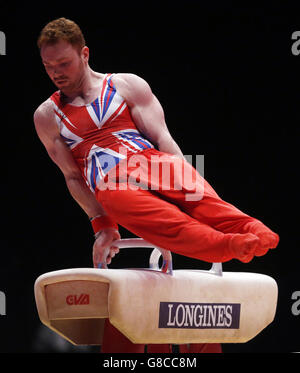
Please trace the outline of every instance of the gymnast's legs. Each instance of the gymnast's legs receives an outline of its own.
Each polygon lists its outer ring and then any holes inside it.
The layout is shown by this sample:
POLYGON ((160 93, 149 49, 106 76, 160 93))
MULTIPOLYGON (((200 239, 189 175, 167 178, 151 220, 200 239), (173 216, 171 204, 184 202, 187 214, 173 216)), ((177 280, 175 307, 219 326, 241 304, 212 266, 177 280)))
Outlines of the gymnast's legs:
MULTIPOLYGON (((133 233, 158 246, 179 254, 210 262, 224 262, 235 258, 247 263, 255 256, 264 255, 269 249, 277 246, 279 237, 260 221, 244 213, 232 205, 222 200, 208 183, 203 178, 199 179, 203 187, 201 199, 195 201, 187 200, 187 191, 184 186, 179 190, 173 187, 163 188, 163 178, 158 179, 154 191, 149 188, 149 175, 148 170, 140 170, 139 177, 139 185, 148 186, 144 188, 128 183, 128 177, 131 169, 127 170, 127 175, 113 179, 118 183, 117 188, 106 188, 96 193, 97 198, 111 217, 121 225, 133 233)), ((145 345, 134 345, 107 321, 105 331, 104 345, 102 347, 102 352, 143 352, 145 345)), ((221 344, 193 344, 179 346, 180 352, 221 352, 221 344)), ((171 345, 147 345, 147 352, 171 352, 171 345)), ((185 164, 196 177, 200 177, 196 170, 189 165, 185 164)), ((147 152, 149 163, 151 154, 155 154, 155 149, 147 152)), ((183 161, 178 158, 178 163, 183 161)))
MULTIPOLYGON (((96 197, 111 217, 118 223, 133 233, 154 244, 178 254, 209 262, 225 262, 234 258, 246 262, 250 261, 253 257, 265 254, 269 249, 277 246, 279 237, 260 221, 244 213, 232 205, 222 200, 206 180, 204 180, 190 164, 173 156, 168 177, 174 180, 178 172, 183 166, 201 186, 201 190, 188 190, 183 183, 180 188, 157 174, 155 181, 150 173, 154 155, 162 153, 152 149, 142 153, 147 159, 149 167, 139 168, 139 181, 138 186, 132 182, 131 176, 139 167, 126 167, 126 175, 122 170, 113 180, 117 187, 102 188, 96 192, 96 197), (193 201, 186 196, 192 194, 201 196, 193 201)), ((165 163, 171 162, 169 156, 157 160, 163 168, 165 163)))

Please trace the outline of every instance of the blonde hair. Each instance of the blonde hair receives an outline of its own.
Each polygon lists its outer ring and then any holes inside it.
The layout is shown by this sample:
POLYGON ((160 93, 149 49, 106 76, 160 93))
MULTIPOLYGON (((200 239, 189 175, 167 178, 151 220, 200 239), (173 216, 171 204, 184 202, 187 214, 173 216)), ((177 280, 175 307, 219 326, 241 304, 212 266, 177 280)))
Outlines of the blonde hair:
POLYGON ((69 43, 80 51, 85 45, 85 40, 82 32, 80 28, 74 21, 61 17, 50 22, 43 28, 39 36, 37 43, 40 50, 43 45, 51 44, 55 44, 61 40, 63 40, 69 43))

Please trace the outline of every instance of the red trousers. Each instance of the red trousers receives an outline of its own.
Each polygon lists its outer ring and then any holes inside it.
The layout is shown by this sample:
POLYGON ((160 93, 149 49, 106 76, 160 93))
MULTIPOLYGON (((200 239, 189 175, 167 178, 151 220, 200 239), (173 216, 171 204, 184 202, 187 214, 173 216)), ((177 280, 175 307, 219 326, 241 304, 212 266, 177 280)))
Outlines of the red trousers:
POLYGON ((277 246, 279 237, 260 221, 242 212, 232 205, 222 200, 213 189, 188 162, 153 149, 149 149, 139 154, 131 156, 109 172, 100 187, 96 192, 96 197, 109 215, 119 224, 138 236, 153 244, 171 251, 175 253, 209 262, 223 262, 236 258, 246 262, 250 261, 254 256, 264 255, 269 249, 277 246), (180 172, 192 175, 192 180, 197 181, 197 187, 194 187, 192 182, 179 182, 185 178, 177 176, 180 172), (194 196, 194 200, 190 200, 190 196, 194 196))
MULTIPOLYGON (((244 213, 232 205, 222 200, 213 189, 188 162, 181 159, 153 149, 149 149, 122 161, 108 173, 96 192, 96 197, 109 215, 119 224, 134 234, 159 247, 167 249, 175 253, 209 262, 223 262, 236 258, 244 262, 248 262, 255 256, 264 255, 269 249, 277 246, 279 237, 260 221, 244 213)), ((120 335, 117 338, 114 329, 109 326, 110 333, 120 341, 120 335)), ((199 344, 197 348, 202 350, 199 344)))

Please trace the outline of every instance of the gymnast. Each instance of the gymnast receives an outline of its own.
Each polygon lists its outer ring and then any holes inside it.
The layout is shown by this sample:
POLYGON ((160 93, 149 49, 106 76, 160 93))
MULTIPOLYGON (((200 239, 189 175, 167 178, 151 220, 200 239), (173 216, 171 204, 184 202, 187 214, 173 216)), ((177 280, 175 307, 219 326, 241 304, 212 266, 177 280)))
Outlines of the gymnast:
MULTIPOLYGON (((108 265, 119 250, 113 243, 120 238, 118 225, 153 244, 178 254, 209 262, 224 262, 235 259, 245 262, 251 261, 253 257, 265 255, 269 249, 277 248, 279 236, 258 220, 248 215, 221 199, 210 185, 185 159, 179 147, 172 137, 165 122, 163 109, 146 81, 139 76, 124 73, 106 74, 95 72, 89 67, 89 50, 79 26, 71 20, 60 18, 47 24, 40 33, 38 42, 41 58, 47 74, 58 89, 35 110, 34 117, 35 128, 50 157, 61 170, 71 195, 89 217, 95 236, 93 248, 93 263, 96 268, 101 264, 108 265)), ((134 345, 111 325, 107 321, 102 348, 102 352, 144 352, 144 345, 134 345)), ((216 344, 181 346, 181 352, 219 352, 221 347, 216 344)), ((147 352, 171 352, 169 345, 148 345, 147 352)))

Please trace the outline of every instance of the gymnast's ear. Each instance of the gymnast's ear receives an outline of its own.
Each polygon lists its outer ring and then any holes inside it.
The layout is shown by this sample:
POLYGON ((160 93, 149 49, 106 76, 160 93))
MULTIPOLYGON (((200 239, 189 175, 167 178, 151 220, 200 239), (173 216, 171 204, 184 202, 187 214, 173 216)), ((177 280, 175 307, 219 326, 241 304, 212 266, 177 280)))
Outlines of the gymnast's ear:
POLYGON ((83 62, 88 63, 89 59, 89 48, 86 46, 84 46, 81 50, 80 55, 83 61, 83 62))

